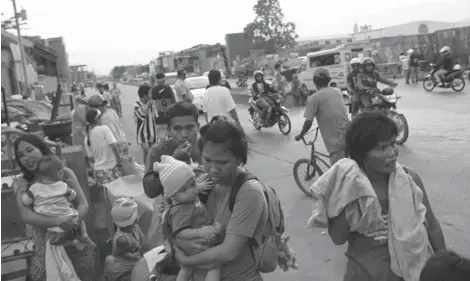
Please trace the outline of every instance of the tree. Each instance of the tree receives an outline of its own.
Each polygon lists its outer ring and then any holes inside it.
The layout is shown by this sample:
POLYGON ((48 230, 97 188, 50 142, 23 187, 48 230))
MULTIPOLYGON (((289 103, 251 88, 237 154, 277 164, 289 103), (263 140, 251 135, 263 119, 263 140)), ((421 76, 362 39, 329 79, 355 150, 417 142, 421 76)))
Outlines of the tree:
POLYGON ((128 67, 126 66, 116 66, 112 69, 111 73, 111 77, 112 75, 114 79, 118 79, 122 78, 124 74, 127 70, 128 67))
POLYGON ((278 0, 258 0, 256 5, 252 8, 256 15, 254 21, 248 24, 244 29, 244 33, 251 38, 255 48, 265 48, 270 46, 274 51, 280 48, 290 48, 296 45, 295 39, 299 37, 296 33, 296 25, 292 22, 288 22, 284 23, 284 16, 278 0))

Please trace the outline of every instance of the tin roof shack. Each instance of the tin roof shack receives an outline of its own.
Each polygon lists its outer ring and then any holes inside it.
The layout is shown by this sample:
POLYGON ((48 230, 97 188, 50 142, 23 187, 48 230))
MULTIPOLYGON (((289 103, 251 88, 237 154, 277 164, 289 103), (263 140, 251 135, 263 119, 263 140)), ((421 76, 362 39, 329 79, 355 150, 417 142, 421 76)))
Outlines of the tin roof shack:
POLYGON ((177 71, 174 62, 174 57, 175 55, 173 51, 166 51, 164 52, 159 52, 159 55, 155 61, 155 69, 156 73, 160 73, 160 72, 164 73, 177 71))
POLYGON ((225 69, 225 58, 224 60, 225 47, 218 43, 213 45, 204 44, 200 44, 184 50, 182 50, 176 53, 177 64, 179 69, 183 68, 190 72, 193 72, 197 74, 201 74, 212 69, 225 69))
MULTIPOLYGON (((34 37, 23 38, 23 42, 27 64, 28 84, 34 84, 34 82, 38 82, 44 86, 44 93, 55 92, 58 81, 58 70, 57 65, 58 57, 54 50, 46 46, 34 37)), ((2 87, 4 87, 7 97, 10 97, 12 93, 21 93, 24 81, 24 77, 22 69, 20 51, 16 36, 3 29, 1 30, 2 74, 2 87)))

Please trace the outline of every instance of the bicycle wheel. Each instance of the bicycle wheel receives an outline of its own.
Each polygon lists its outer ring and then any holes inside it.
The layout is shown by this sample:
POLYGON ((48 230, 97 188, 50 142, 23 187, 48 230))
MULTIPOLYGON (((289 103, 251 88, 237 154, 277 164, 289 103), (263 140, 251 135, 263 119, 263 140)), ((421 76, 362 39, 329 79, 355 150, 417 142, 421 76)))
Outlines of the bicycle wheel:
POLYGON ((329 168, 329 165, 322 159, 318 157, 315 157, 315 161, 313 162, 309 159, 304 158, 297 160, 294 164, 293 169, 293 173, 294 179, 297 185, 302 192, 308 196, 312 197, 312 195, 309 188, 325 171, 329 168), (322 166, 326 167, 322 169, 319 164, 322 166))

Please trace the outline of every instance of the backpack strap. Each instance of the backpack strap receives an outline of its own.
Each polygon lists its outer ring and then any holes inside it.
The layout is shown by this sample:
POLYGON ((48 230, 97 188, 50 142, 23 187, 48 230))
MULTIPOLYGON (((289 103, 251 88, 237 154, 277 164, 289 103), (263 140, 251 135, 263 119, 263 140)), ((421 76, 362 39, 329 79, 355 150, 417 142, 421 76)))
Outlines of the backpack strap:
MULTIPOLYGON (((236 198, 240 190, 244 183, 250 180, 254 179, 258 180, 258 178, 252 174, 247 171, 242 171, 237 177, 230 191, 229 199, 228 204, 229 202, 229 209, 232 213, 236 202, 236 198)), ((258 243, 254 237, 250 237, 247 243, 248 245, 254 261, 255 261, 256 264, 256 259, 254 251, 254 249, 258 247, 258 243)))
POLYGON ((240 172, 235 181, 230 191, 229 200, 228 199, 230 213, 231 212, 233 212, 234 207, 238 193, 243 184, 248 181, 254 179, 258 180, 258 178, 252 174, 247 171, 243 171, 241 172, 240 172))

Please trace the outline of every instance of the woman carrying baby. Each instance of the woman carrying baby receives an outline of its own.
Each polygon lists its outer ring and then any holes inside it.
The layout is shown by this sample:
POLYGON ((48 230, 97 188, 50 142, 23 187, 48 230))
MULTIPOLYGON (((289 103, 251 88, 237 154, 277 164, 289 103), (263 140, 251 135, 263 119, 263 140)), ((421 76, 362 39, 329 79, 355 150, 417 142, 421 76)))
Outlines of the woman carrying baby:
MULTIPOLYGON (((418 281, 420 272, 429 257, 436 251, 445 250, 445 243, 441 227, 432 210, 423 183, 418 174, 411 169, 400 165, 397 161, 398 153, 396 138, 398 130, 393 120, 379 112, 368 112, 360 115, 354 119, 347 130, 345 138, 349 159, 343 159, 333 166, 326 174, 343 174, 345 180, 350 180, 349 185, 343 188, 347 192, 352 190, 351 194, 363 194, 364 198, 353 201, 334 217, 328 215, 328 232, 335 245, 349 244, 346 254, 348 260, 344 280, 349 281, 418 281), (348 175, 345 171, 359 171, 348 175)), ((316 183, 312 188, 314 191, 316 183)))
MULTIPOLYGON (((48 228, 58 227, 66 233, 75 230, 81 223, 88 210, 88 204, 83 192, 73 171, 67 168, 63 168, 63 176, 60 181, 54 181, 59 178, 47 179, 46 175, 41 172, 40 164, 45 157, 49 157, 53 154, 49 147, 38 136, 31 134, 26 134, 21 136, 16 140, 14 148, 15 158, 22 172, 22 176, 14 181, 13 188, 20 216, 24 222, 28 225, 27 230, 31 234, 35 246, 34 249, 35 253, 31 260, 29 276, 31 280, 40 281, 46 281, 46 242, 57 233, 48 232, 48 228), (42 194, 40 190, 35 190, 34 184, 40 184, 44 185, 51 184, 56 185, 64 190, 62 181, 66 183, 65 194, 72 195, 76 193, 75 198, 72 202, 78 216, 56 216, 44 215, 34 211, 32 207, 24 204, 24 199, 28 204, 31 199, 31 193, 33 198, 33 207, 40 203, 34 200, 39 199, 34 194, 42 194), (74 192, 68 189, 69 186, 74 192)), ((79 239, 83 245, 80 245, 80 250, 75 247, 64 247, 68 255, 79 278, 83 281, 91 281, 95 280, 95 266, 96 248, 93 242, 89 239, 84 231, 79 239)), ((42 164, 46 166, 47 160, 42 164)))
POLYGON ((53 234, 51 238, 51 244, 56 245, 61 245, 68 241, 72 241, 74 245, 77 249, 82 250, 85 246, 81 240, 89 240, 84 221, 78 222, 78 213, 71 203, 76 198, 77 193, 62 180, 65 166, 61 160, 55 155, 51 154, 43 157, 40 161, 38 167, 38 175, 37 182, 33 183, 25 192, 22 197, 23 204, 27 206, 33 206, 33 210, 37 213, 42 215, 60 218, 73 217, 72 222, 76 223, 76 228, 66 232, 60 227, 51 227, 47 230, 53 234))

